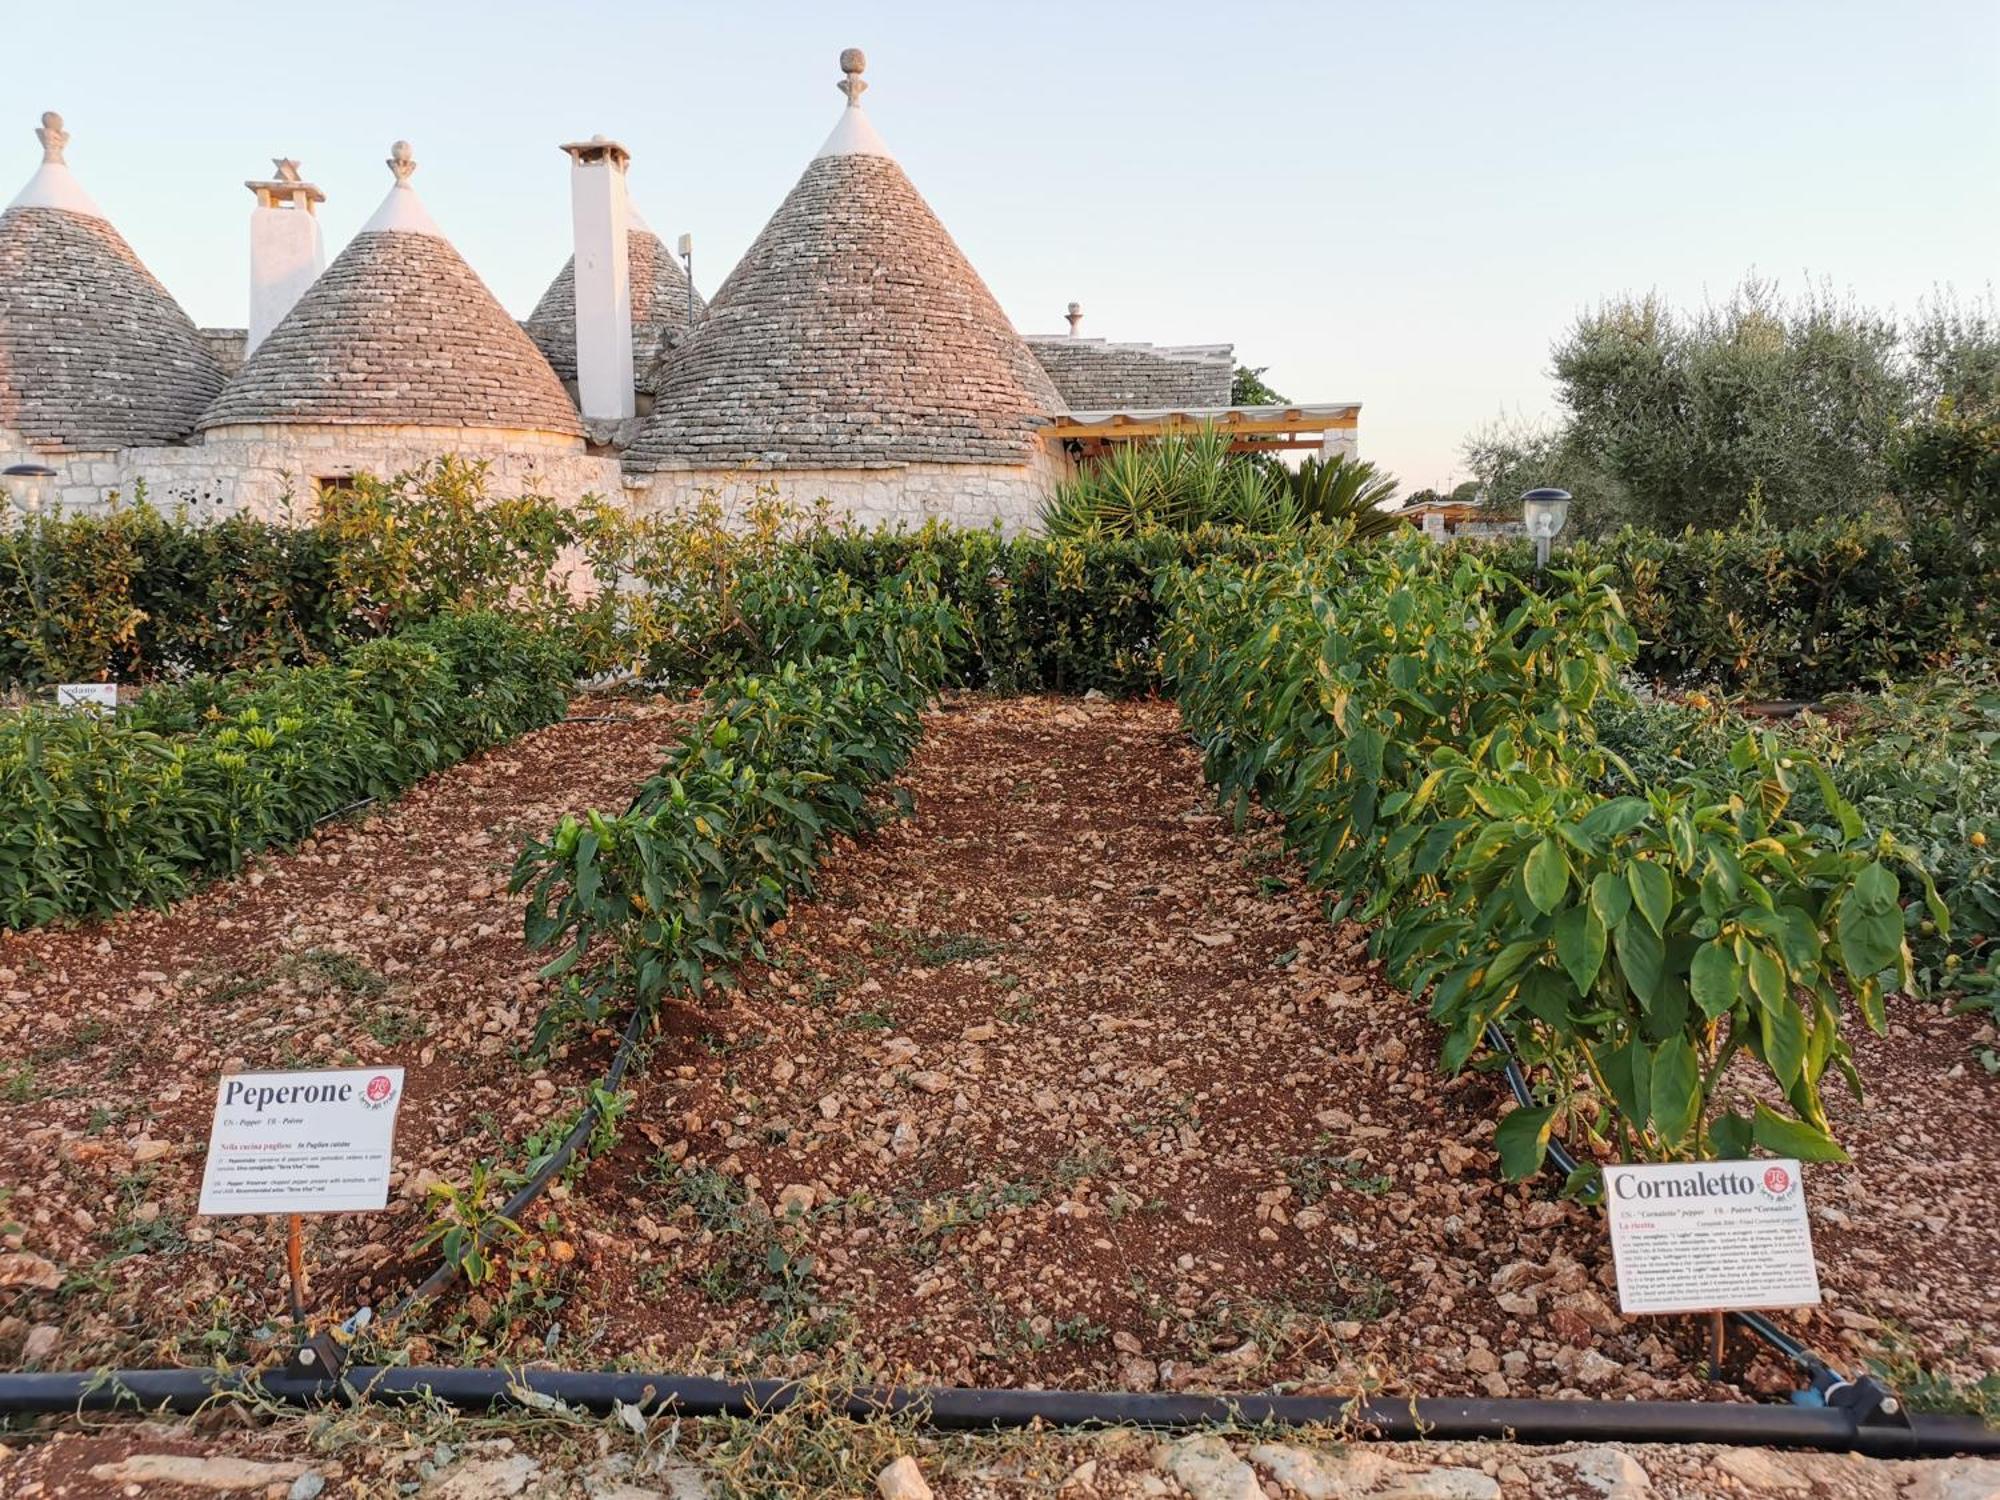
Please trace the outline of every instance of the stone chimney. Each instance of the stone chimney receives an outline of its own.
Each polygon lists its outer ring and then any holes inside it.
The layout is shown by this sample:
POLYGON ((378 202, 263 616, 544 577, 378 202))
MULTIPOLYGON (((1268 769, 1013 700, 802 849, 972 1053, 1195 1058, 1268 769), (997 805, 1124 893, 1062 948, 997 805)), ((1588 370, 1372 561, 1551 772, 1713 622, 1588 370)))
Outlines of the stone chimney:
POLYGON ((1066 316, 1069 326, 1069 332, 1072 337, 1076 336, 1083 316, 1083 311, 1080 303, 1072 301, 1067 306, 1066 316))
POLYGON ((634 358, 628 237, 629 215, 626 177, 630 154, 620 145, 599 135, 586 142, 569 143, 560 148, 570 155, 574 241, 574 268, 577 393, 581 413, 586 420, 619 420, 635 416, 634 358))
POLYGON ((324 246, 315 206, 326 199, 320 188, 301 180, 298 161, 275 158, 273 179, 245 181, 258 200, 251 221, 251 283, 246 355, 253 353, 320 275, 325 263, 324 246))

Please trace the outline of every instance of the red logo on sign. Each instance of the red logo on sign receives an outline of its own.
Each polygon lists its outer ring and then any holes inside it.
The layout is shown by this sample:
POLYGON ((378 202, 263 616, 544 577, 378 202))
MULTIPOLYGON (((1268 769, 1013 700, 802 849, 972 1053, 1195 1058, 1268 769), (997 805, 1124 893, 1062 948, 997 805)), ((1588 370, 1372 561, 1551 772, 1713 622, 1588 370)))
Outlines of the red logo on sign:
POLYGON ((1790 1175, 1781 1167, 1774 1166, 1767 1169, 1762 1180, 1766 1190, 1774 1194, 1782 1194, 1789 1190, 1791 1183, 1790 1175))
MULTIPOLYGON (((379 1103, 387 1099, 392 1091, 392 1084, 386 1075, 378 1075, 370 1080, 366 1087, 366 1098, 373 1103, 379 1103)), ((1769 1179, 1767 1174, 1767 1185, 1769 1179)))

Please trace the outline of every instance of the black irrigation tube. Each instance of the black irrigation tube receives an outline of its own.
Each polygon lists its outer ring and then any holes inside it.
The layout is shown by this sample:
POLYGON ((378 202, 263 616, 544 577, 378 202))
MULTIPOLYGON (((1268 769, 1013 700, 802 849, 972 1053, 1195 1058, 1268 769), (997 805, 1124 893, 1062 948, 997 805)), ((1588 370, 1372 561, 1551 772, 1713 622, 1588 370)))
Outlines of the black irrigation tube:
MULTIPOLYGON (((644 1029, 648 1011, 636 1006, 611 1064, 579 1120, 543 1166, 506 1202, 499 1214, 508 1222, 518 1222, 521 1216, 564 1169, 600 1123, 601 1111, 597 1096, 616 1094, 644 1029)), ((460 1261, 448 1258, 386 1314, 386 1322, 396 1323, 418 1304, 432 1299, 449 1287, 459 1274, 460 1261)), ((499 1224, 489 1220, 477 1233, 467 1250, 482 1248, 502 1231, 499 1224)), ((366 1325, 369 1309, 365 1309, 347 1324, 350 1330, 366 1325)))
MULTIPOLYGON (((1617 1442, 1769 1445, 1905 1458, 1962 1454, 2000 1455, 2000 1432, 1972 1418, 1920 1415, 1903 1422, 1876 1421, 1847 1408, 1704 1403, 1421 1398, 1408 1400, 1245 1394, 1210 1395, 959 1388, 896 1387, 836 1393, 831 1403, 853 1419, 905 1413, 939 1429, 988 1430, 1041 1426, 1133 1425, 1161 1429, 1237 1426, 1330 1426, 1360 1440, 1508 1440, 1526 1443, 1617 1442)), ((784 1381, 730 1382, 660 1373, 354 1366, 335 1382, 267 1371, 261 1378, 210 1370, 149 1370, 0 1375, 0 1411, 33 1414, 118 1410, 194 1411, 219 1396, 250 1394, 301 1407, 337 1399, 432 1400, 469 1410, 545 1407, 550 1400, 596 1414, 626 1403, 653 1415, 753 1417, 823 1397, 815 1388, 784 1381)))

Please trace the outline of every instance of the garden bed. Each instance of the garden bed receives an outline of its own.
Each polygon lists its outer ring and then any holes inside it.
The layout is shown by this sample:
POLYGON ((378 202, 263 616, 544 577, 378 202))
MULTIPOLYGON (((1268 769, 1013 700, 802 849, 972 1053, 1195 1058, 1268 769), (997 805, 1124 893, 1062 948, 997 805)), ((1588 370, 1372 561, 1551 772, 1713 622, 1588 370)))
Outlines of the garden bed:
POLYGON ((59 1324, 60 1337, 43 1365, 204 1361, 255 1351, 245 1335, 282 1309, 282 1231, 277 1221, 194 1219, 215 1080, 224 1069, 405 1064, 409 1074, 391 1213, 309 1220, 308 1254, 325 1279, 362 1287, 413 1242, 425 1221, 424 1186, 436 1176, 461 1180, 471 1161, 513 1148, 547 1120, 574 1111, 577 1091, 601 1073, 610 1041, 595 1038, 537 1071, 521 1065, 545 992, 506 883, 519 841, 584 806, 620 806, 660 762, 681 714, 671 704, 587 701, 572 712, 616 721, 555 724, 433 776, 398 801, 330 824, 296 852, 263 858, 241 878, 215 883, 164 911, 142 911, 70 928, 0 935, 0 1127, 15 1145, 0 1181, 0 1223, 18 1227, 8 1242, 54 1265, 63 1287, 53 1298, 0 1290, 0 1364, 19 1366, 30 1323, 59 1324))
MULTIPOLYGON (((1796 1383, 1789 1368, 1739 1341, 1729 1385, 1706 1381, 1693 1320, 1626 1321, 1616 1314, 1609 1254, 1597 1213, 1498 1181, 1490 1139, 1503 1095, 1488 1075, 1439 1076, 1435 1035, 1367 959, 1362 929, 1329 925, 1269 826, 1236 831, 1217 815, 1171 704, 963 699, 934 715, 907 777, 918 815, 828 860, 817 901, 802 907, 733 1000, 673 1008, 615 1154, 594 1164, 561 1212, 580 1259, 562 1287, 483 1288, 468 1319, 532 1345, 559 1322, 562 1358, 696 1372, 791 1374, 835 1364, 924 1383, 1122 1388, 1379 1387, 1436 1394, 1769 1395, 1796 1383)), ((2000 1153, 2000 1087, 1969 1059, 1978 1027, 1929 1003, 1897 1002, 1889 1036, 1856 1045, 1870 1101, 1832 1106, 1858 1165, 1809 1169, 1829 1307, 1798 1331, 1848 1367, 1903 1328, 1915 1352, 1964 1381, 2000 1365, 2000 1308, 1982 1269, 2000 1258, 1988 1187, 2000 1153)))
MULTIPOLYGON (((933 715, 904 782, 917 815, 829 853, 816 899, 799 905, 737 991, 668 1007, 612 1149, 544 1201, 503 1257, 533 1268, 454 1295, 409 1339, 412 1358, 622 1363, 694 1373, 793 1374, 830 1368, 927 1383, 1122 1388, 1390 1389, 1435 1395, 1772 1396, 1796 1383, 1791 1369, 1739 1338, 1727 1383, 1706 1380, 1692 1320, 1626 1321, 1616 1314, 1608 1249, 1596 1213, 1497 1180, 1491 1142, 1503 1095, 1490 1075, 1440 1076, 1433 1032, 1369 962, 1362 928, 1329 924, 1269 825, 1225 822, 1169 704, 958 698, 933 715)), ((537 1073, 519 1060, 544 992, 503 882, 518 834, 542 833, 563 809, 616 805, 660 761, 672 713, 656 707, 630 724, 556 726, 431 780, 403 802, 164 913, 5 940, 0 1047, 31 1062, 0 1102, 0 1126, 27 1146, 6 1217, 65 1278, 56 1297, 13 1295, 0 1358, 13 1364, 30 1322, 61 1324, 49 1365, 197 1360, 259 1352, 243 1334, 281 1311, 280 1241, 271 1224, 190 1219, 214 1075, 223 1067, 409 1061, 395 1211, 314 1224, 322 1306, 383 1305, 420 1274, 421 1187, 489 1157, 520 1162, 526 1136, 571 1111, 611 1050, 601 1033, 537 1073)), ((1977 1024, 1905 999, 1886 1038, 1856 1040, 1869 1101, 1831 1103, 1857 1165, 1808 1169, 1828 1308, 1793 1328, 1844 1368, 1894 1343, 1962 1386, 2000 1364, 2000 1309, 1985 1269, 2000 1259, 1989 1185, 2000 1159, 2000 1086, 1971 1060, 1977 1024)))

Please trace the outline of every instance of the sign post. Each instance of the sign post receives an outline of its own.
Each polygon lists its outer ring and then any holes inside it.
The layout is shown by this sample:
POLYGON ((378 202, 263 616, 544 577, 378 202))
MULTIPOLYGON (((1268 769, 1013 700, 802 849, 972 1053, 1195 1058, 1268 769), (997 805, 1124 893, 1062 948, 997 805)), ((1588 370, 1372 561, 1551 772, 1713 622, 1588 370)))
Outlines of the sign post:
POLYGON ((1719 1370, 1724 1352, 1726 1311, 1769 1310, 1819 1305, 1821 1299, 1799 1164, 1795 1159, 1605 1166, 1603 1173, 1621 1310, 1629 1315, 1707 1313, 1712 1370, 1719 1370))
POLYGON ((381 1210, 387 1203, 395 1124, 403 1096, 404 1069, 386 1068, 306 1072, 255 1072, 224 1075, 219 1084, 198 1211, 202 1215, 288 1215, 287 1257, 292 1317, 303 1322, 307 1297, 303 1236, 303 1214, 381 1210))

